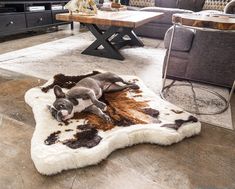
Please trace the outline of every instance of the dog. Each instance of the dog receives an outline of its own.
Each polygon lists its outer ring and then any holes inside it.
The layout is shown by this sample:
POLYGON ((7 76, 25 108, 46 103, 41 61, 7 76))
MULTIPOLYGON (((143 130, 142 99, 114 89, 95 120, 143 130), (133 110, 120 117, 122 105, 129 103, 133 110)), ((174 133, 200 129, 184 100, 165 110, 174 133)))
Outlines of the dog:
POLYGON ((106 114, 104 112, 107 107, 105 103, 98 100, 104 93, 121 91, 127 88, 134 89, 139 89, 139 86, 133 83, 124 81, 123 79, 114 73, 107 72, 105 73, 101 73, 93 76, 87 77, 81 80, 65 94, 62 90, 58 85, 54 86, 54 92, 56 99, 52 106, 48 106, 52 116, 59 122, 63 122, 73 117, 74 113, 83 111, 92 113, 98 116, 103 119, 107 122, 111 122, 111 118, 106 114), (117 84, 119 81, 122 85, 117 84))

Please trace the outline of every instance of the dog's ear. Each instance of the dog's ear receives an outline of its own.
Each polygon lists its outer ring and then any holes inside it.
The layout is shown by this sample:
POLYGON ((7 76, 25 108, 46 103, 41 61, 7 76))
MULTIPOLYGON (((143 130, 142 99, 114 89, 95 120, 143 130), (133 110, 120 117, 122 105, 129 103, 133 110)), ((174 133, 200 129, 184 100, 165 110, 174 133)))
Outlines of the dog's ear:
POLYGON ((54 88, 54 93, 57 99, 58 98, 65 98, 65 94, 62 90, 61 87, 60 87, 57 85, 55 85, 54 88))
POLYGON ((79 104, 79 101, 75 98, 69 98, 69 100, 74 104, 72 105, 76 105, 75 106, 79 104))
POLYGON ((50 111, 52 116, 55 118, 57 113, 57 112, 52 106, 48 105, 47 106, 48 110, 50 111))
POLYGON ((50 112, 54 111, 54 108, 52 106, 48 105, 47 106, 47 107, 50 112))

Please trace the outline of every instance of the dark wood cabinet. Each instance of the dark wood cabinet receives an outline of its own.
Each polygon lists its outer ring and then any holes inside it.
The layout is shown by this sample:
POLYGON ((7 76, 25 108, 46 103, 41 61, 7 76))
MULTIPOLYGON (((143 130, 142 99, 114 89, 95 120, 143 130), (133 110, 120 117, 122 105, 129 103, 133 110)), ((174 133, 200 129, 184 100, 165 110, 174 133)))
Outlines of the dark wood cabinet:
POLYGON ((67 0, 36 0, 34 1, 28 0, 23 1, 19 0, 10 0, 6 1, 0 1, 0 37, 13 34, 34 30, 44 27, 49 27, 56 26, 64 24, 71 24, 71 28, 73 28, 73 22, 65 22, 59 21, 55 19, 55 15, 58 13, 69 12, 64 9, 64 5, 69 1, 67 0), (37 6, 40 6, 44 8, 44 10, 33 11, 28 8, 37 6), (54 10, 55 5, 61 7, 58 11, 58 8, 54 10))
POLYGON ((43 11, 45 12, 40 12, 26 13, 27 27, 36 27, 46 25, 48 25, 52 24, 52 16, 50 11, 43 11))
POLYGON ((0 31, 3 32, 12 32, 16 30, 22 29, 26 29, 26 24, 25 15, 21 13, 11 14, 0 15, 0 31))

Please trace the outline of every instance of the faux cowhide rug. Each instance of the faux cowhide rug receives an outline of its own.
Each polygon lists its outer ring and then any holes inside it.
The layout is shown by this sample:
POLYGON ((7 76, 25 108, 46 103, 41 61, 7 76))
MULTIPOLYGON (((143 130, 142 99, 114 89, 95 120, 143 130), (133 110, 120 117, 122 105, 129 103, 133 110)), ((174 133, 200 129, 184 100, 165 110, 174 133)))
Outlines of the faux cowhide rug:
POLYGON ((140 143, 152 143, 162 145, 170 145, 178 142, 187 137, 190 137, 199 133, 201 129, 201 124, 197 118, 177 107, 163 100, 145 86, 139 78, 132 76, 122 76, 125 80, 134 82, 140 86, 140 89, 136 90, 127 89, 123 91, 119 92, 104 94, 101 100, 108 105, 107 114, 111 117, 113 124, 107 123, 95 115, 82 113, 77 114, 71 119, 66 122, 62 123, 57 122, 51 115, 46 106, 52 104, 55 99, 54 94, 52 89, 55 84, 60 85, 65 91, 75 85, 76 82, 80 80, 82 76, 72 76, 57 75, 43 86, 33 88, 26 92, 25 96, 25 100, 32 108, 36 122, 36 126, 31 143, 31 157, 38 171, 43 174, 50 175, 69 169, 84 167, 90 165, 96 164, 107 157, 114 150, 140 143))

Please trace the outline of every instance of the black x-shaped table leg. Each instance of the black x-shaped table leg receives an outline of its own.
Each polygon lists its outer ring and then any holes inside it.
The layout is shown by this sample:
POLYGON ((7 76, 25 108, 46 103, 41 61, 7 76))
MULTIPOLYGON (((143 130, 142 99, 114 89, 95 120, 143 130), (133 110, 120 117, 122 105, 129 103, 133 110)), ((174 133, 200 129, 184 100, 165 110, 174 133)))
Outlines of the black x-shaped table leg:
POLYGON ((103 57, 120 60, 124 60, 124 57, 120 54, 119 49, 125 46, 144 46, 144 45, 138 38, 134 32, 132 28, 121 27, 111 26, 107 31, 103 32, 94 24, 85 24, 87 27, 96 38, 96 40, 86 49, 81 53, 84 54, 96 56, 103 57), (126 37, 127 35, 129 39, 125 39, 126 37), (98 47, 103 46, 103 49, 98 47))

